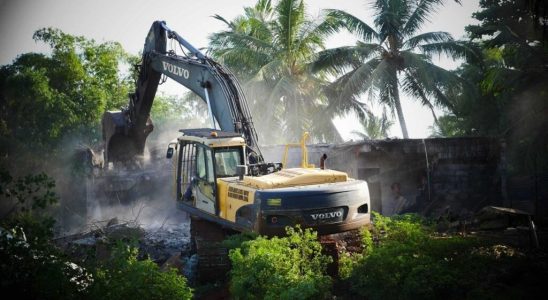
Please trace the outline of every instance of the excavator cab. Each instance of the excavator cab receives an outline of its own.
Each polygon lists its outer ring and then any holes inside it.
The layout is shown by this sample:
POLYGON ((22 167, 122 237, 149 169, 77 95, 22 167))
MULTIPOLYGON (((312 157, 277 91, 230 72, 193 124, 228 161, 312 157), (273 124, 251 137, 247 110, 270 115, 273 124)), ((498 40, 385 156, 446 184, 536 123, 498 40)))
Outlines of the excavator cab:
POLYGON ((222 178, 238 177, 238 166, 245 165, 246 142, 240 134, 209 129, 180 130, 184 134, 179 137, 176 144, 170 144, 166 158, 172 158, 175 148, 178 155, 176 172, 177 190, 177 200, 212 215, 220 215, 220 201, 218 195, 217 181, 222 178))

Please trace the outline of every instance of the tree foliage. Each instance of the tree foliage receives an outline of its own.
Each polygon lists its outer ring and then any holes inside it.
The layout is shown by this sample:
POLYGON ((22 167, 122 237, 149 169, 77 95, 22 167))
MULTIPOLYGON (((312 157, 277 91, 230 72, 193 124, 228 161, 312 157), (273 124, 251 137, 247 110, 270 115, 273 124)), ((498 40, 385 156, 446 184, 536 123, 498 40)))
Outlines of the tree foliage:
POLYGON ((482 9, 473 16, 480 21, 480 25, 472 25, 465 27, 472 41, 482 49, 482 60, 467 62, 456 73, 470 82, 465 89, 456 89, 451 96, 454 106, 452 112, 447 119, 447 127, 459 128, 458 135, 483 135, 499 137, 507 140, 510 149, 511 167, 514 171, 530 173, 536 169, 540 170, 548 166, 548 158, 546 154, 548 150, 548 104, 546 100, 548 93, 548 24, 546 16, 547 6, 540 1, 516 0, 504 1, 484 0, 479 3, 482 9))
POLYGON ((365 117, 360 118, 360 130, 355 130, 351 133, 362 139, 380 139, 388 137, 388 132, 393 123, 388 117, 384 109, 382 115, 379 117, 375 116, 372 112, 367 112, 365 117))
POLYGON ((453 137, 457 137, 467 135, 463 128, 459 127, 457 123, 459 121, 457 117, 453 115, 444 115, 438 118, 438 122, 432 126, 429 127, 431 133, 430 137, 434 138, 453 137))
POLYGON ((2 140, 2 155, 10 155, 19 149, 26 148, 53 149, 65 135, 83 132, 97 139, 98 135, 96 128, 103 112, 107 109, 119 108, 127 102, 127 95, 130 90, 131 82, 129 76, 122 75, 121 68, 127 64, 131 58, 118 43, 112 42, 98 43, 80 36, 74 36, 52 28, 45 28, 36 31, 33 37, 36 42, 46 43, 51 49, 51 54, 26 53, 21 55, 11 64, 0 67, 0 133, 2 140))
POLYGON ((51 192, 54 182, 48 177, 42 174, 35 176, 29 175, 15 180, 8 174, 0 174, 0 199, 2 203, 13 198, 24 207, 0 218, 0 286, 4 292, 26 299, 126 299, 138 297, 142 299, 192 299, 192 291, 187 285, 185 278, 172 269, 166 272, 160 270, 157 264, 149 259, 137 260, 137 249, 123 243, 117 244, 112 253, 112 257, 105 263, 98 261, 86 261, 85 267, 60 251, 52 242, 54 221, 44 210, 51 205, 56 196, 51 192))
POLYGON ((299 139, 303 131, 309 131, 315 140, 336 141, 339 137, 331 121, 335 112, 328 108, 328 102, 322 89, 326 82, 321 76, 315 77, 309 71, 309 66, 313 61, 316 52, 324 48, 324 39, 332 30, 332 20, 322 18, 312 19, 307 16, 304 0, 280 0, 276 2, 269 0, 258 0, 255 6, 244 8, 244 14, 229 22, 218 14, 215 18, 225 23, 229 29, 210 35, 210 48, 212 55, 233 70, 243 82, 253 110, 259 133, 267 140, 284 142, 299 139))
POLYGON ((0 233, 0 285, 4 293, 27 299, 77 299, 81 298, 86 287, 91 284, 90 274, 82 268, 70 262, 58 251, 52 246, 44 242, 38 244, 27 241, 29 237, 35 240, 35 237, 26 232, 20 227, 14 227, 7 231, 3 229, 0 233))
POLYGON ((448 32, 436 32, 420 33, 422 26, 444 1, 440 0, 426 1, 402 0, 377 0, 371 1, 375 16, 372 26, 347 12, 339 10, 327 10, 328 16, 340 22, 334 24, 334 30, 346 29, 360 38, 355 46, 347 46, 326 50, 319 53, 319 57, 314 66, 314 70, 326 70, 338 77, 333 86, 332 94, 337 95, 339 105, 348 105, 348 103, 359 103, 358 97, 367 93, 370 98, 376 99, 397 114, 404 138, 409 138, 400 100, 400 92, 404 92, 434 112, 434 106, 451 108, 451 103, 445 95, 449 86, 460 85, 458 77, 434 64, 431 59, 434 55, 443 54, 453 58, 462 58, 475 55, 473 50, 464 43, 455 41, 448 32))
POLYGON ((5 293, 17 295, 22 298, 35 299, 77 299, 82 295, 82 291, 92 282, 88 272, 82 268, 72 263, 50 242, 53 237, 53 230, 54 220, 46 213, 46 209, 57 201, 57 197, 52 190, 55 184, 52 179, 44 174, 23 176, 18 178, 13 178, 8 172, 2 171, 0 175, 0 203, 2 210, 2 215, 0 219, 0 286, 5 293))
POLYGON ((30 174, 15 178, 6 170, 0 170, 0 218, 4 219, 10 216, 21 213, 32 213, 38 210, 44 210, 49 206, 58 202, 58 198, 54 191, 55 185, 55 181, 44 173, 34 175, 30 174))

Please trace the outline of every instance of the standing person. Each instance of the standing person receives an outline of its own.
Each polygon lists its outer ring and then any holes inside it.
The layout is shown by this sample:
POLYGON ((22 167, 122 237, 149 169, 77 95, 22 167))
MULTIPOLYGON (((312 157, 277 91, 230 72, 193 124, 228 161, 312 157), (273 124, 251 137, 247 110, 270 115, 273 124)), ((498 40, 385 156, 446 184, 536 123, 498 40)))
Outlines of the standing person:
POLYGON ((320 161, 320 169, 326 169, 326 164, 327 156, 325 153, 321 156, 320 161))
POLYGON ((428 183, 427 178, 425 174, 422 174, 419 181, 417 188, 417 195, 416 195, 414 204, 408 208, 405 212, 412 212, 422 214, 424 209, 426 206, 428 199, 428 183))
POLYGON ((393 199, 394 204, 392 214, 399 214, 407 212, 407 210, 415 204, 415 200, 409 200, 404 197, 401 193, 401 188, 400 183, 396 182, 391 185, 391 189, 394 194, 394 201, 393 199))

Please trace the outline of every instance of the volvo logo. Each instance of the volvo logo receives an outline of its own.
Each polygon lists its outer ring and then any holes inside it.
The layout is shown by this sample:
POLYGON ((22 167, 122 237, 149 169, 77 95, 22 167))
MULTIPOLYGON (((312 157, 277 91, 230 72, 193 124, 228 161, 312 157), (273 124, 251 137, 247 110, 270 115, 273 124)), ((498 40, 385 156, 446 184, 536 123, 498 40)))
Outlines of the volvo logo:
POLYGON ((327 219, 336 218, 342 217, 343 213, 342 211, 336 211, 334 212, 318 213, 314 214, 310 214, 313 220, 323 220, 327 219))
POLYGON ((166 71, 175 75, 188 79, 190 74, 189 70, 183 68, 169 63, 167 62, 162 62, 163 68, 166 71))

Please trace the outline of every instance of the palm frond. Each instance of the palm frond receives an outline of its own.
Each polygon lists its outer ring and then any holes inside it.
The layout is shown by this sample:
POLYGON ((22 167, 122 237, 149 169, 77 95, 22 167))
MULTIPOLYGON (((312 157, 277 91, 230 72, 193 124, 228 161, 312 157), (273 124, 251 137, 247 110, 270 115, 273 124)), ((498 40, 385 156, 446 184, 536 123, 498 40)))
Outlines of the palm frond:
POLYGON ((291 48, 296 36, 298 29, 305 19, 304 12, 304 5, 303 0, 281 0, 276 7, 276 11, 278 16, 276 24, 277 37, 279 41, 279 45, 282 45, 286 51, 290 51, 291 48))
POLYGON ((246 34, 241 33, 232 31, 224 31, 213 34, 210 38, 210 45, 213 49, 226 47, 227 46, 234 46, 243 48, 245 47, 263 51, 271 51, 274 49, 271 43, 246 34))
POLYGON ((373 72, 375 75, 372 74, 372 79, 375 80, 371 83, 375 86, 379 88, 378 97, 379 102, 390 106, 395 108, 397 103, 399 100, 399 87, 396 67, 393 64, 389 63, 385 60, 383 60, 380 65, 384 67, 375 72, 373 72))
POLYGON ((216 14, 212 16, 214 18, 221 21, 222 22, 226 24, 229 28, 233 28, 233 24, 221 16, 217 14, 216 14))
POLYGON ((386 113, 386 107, 384 107, 382 115, 379 117, 374 114, 369 110, 367 114, 360 118, 360 130, 353 130, 351 133, 358 136, 363 139, 380 139, 388 137, 388 132, 390 128, 394 123, 393 121, 389 119, 386 113))
POLYGON ((450 33, 444 32, 427 32, 429 33, 424 33, 413 37, 408 39, 403 43, 402 48, 405 49, 413 49, 418 45, 422 45, 426 43, 441 42, 449 42, 454 41, 450 33))
POLYGON ((450 87, 462 86, 463 81, 459 76, 452 72, 444 69, 432 63, 422 55, 410 52, 401 52, 404 58, 405 64, 404 88, 405 92, 421 100, 424 105, 429 106, 433 105, 453 109, 453 104, 445 95, 441 90, 450 87), (428 99, 433 99, 433 103, 428 99))
POLYGON ((324 41, 322 30, 318 29, 321 23, 311 21, 307 21, 302 24, 298 31, 294 45, 292 50, 298 55, 301 60, 305 61, 311 58, 318 49, 323 49, 324 47, 323 41, 324 41))
POLYGON ((380 82, 382 77, 387 75, 386 68, 387 70, 388 64, 384 60, 376 59, 371 59, 371 60, 361 65, 357 68, 341 78, 343 83, 341 90, 341 96, 350 98, 352 96, 364 93, 371 88, 378 87, 378 83, 380 82))
POLYGON ((279 80, 282 76, 282 69, 284 65, 284 62, 278 59, 274 59, 259 68, 259 69, 254 75, 250 81, 257 81, 259 82, 264 81, 269 86, 271 82, 279 80))
POLYGON ((364 22, 358 18, 346 12, 339 10, 329 9, 325 11, 330 19, 331 18, 333 23, 331 25, 334 31, 336 27, 337 28, 342 27, 346 28, 350 32, 355 34, 362 40, 367 42, 378 41, 379 39, 379 35, 374 29, 364 22), (333 21, 333 20, 339 20, 340 22, 333 21))
POLYGON ((479 59, 480 55, 477 49, 470 45, 469 43, 457 41, 449 41, 445 42, 439 42, 421 45, 417 46, 421 51, 423 53, 431 57, 434 55, 439 55, 444 54, 451 58, 460 58, 470 60, 475 60, 479 59))
POLYGON ((431 111, 436 124, 437 122, 437 117, 434 110, 434 105, 430 101, 425 93, 425 88, 417 81, 416 77, 412 75, 408 70, 404 74, 402 81, 403 82, 402 87, 406 93, 414 98, 420 99, 422 105, 428 107, 431 111))
POLYGON ((413 11, 407 19, 403 28, 402 34, 405 36, 409 36, 421 29, 422 25, 428 21, 432 13, 436 12, 437 7, 443 5, 444 0, 419 0, 415 5, 414 3, 413 11))
POLYGON ((376 12, 374 23, 379 33, 379 41, 384 42, 389 36, 393 39, 392 43, 401 41, 403 39, 402 30, 403 23, 409 14, 410 5, 408 1, 404 1, 398 0, 399 1, 387 0, 377 0, 373 6, 376 12))
POLYGON ((382 50, 381 46, 377 44, 367 44, 358 42, 356 46, 349 46, 329 49, 320 52, 316 54, 316 57, 311 65, 312 72, 316 72, 325 70, 335 75, 342 74, 348 71, 348 68, 358 68, 360 64, 370 58, 375 54, 380 54, 382 50))

